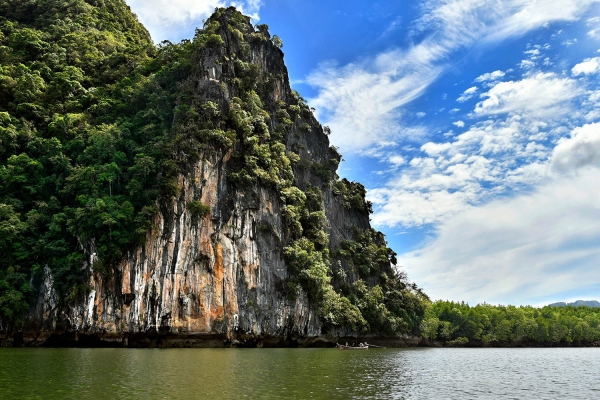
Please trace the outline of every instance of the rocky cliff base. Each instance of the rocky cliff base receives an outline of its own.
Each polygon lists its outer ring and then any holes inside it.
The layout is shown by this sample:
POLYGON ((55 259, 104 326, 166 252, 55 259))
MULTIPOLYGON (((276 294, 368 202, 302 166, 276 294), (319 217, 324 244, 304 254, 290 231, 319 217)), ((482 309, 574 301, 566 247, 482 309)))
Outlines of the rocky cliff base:
POLYGON ((336 343, 355 343, 366 342, 388 348, 401 348, 428 345, 421 337, 405 335, 391 338, 372 336, 348 337, 335 337, 328 335, 305 337, 290 336, 286 337, 272 335, 268 336, 239 335, 233 336, 218 333, 210 334, 190 334, 186 335, 155 332, 132 334, 95 333, 89 334, 76 331, 68 331, 61 333, 44 333, 37 336, 22 332, 15 332, 11 334, 0 334, 0 347, 52 347, 56 348, 65 347, 96 348, 321 348, 334 347, 336 343))

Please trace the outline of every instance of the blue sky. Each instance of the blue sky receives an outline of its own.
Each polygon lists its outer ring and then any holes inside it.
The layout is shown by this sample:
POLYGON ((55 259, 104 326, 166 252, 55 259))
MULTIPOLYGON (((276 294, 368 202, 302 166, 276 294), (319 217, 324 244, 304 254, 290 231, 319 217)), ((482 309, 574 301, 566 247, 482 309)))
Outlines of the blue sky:
POLYGON ((331 142, 345 155, 339 175, 364 183, 375 206, 372 223, 385 233, 405 271, 433 298, 495 303, 541 305, 556 301, 600 298, 600 33, 600 0, 480 0, 356 1, 242 0, 235 2, 216 0, 126 0, 157 41, 188 39, 217 6, 234 5, 281 37, 291 83, 316 110, 318 120, 332 128, 331 142))

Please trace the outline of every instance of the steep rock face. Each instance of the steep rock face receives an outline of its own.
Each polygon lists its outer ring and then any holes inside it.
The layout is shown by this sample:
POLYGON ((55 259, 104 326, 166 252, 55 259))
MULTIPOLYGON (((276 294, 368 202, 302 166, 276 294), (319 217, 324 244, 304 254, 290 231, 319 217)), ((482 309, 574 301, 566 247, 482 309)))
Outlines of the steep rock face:
MULTIPOLYGON (((29 329, 39 343, 46 339, 48 344, 99 344, 98 340, 126 345, 157 345, 152 337, 170 338, 170 344, 182 342, 186 345, 284 344, 293 339, 302 342, 321 335, 322 324, 304 292, 290 300, 283 289, 288 273, 282 251, 282 239, 285 235, 281 213, 281 198, 276 190, 257 184, 241 189, 232 185, 227 178, 228 172, 236 169, 231 158, 235 149, 216 151, 193 164, 178 178, 179 196, 168 203, 160 203, 152 231, 147 235, 145 243, 130 253, 120 264, 112 277, 100 276, 93 269, 97 259, 93 242, 85 245, 88 261, 85 265, 89 279, 90 290, 87 298, 61 306, 54 290, 51 266, 46 266, 37 304, 29 320, 29 329), (211 208, 206 215, 194 215, 186 206, 192 201, 200 201, 211 208)), ((199 72, 190 78, 196 88, 196 96, 219 105, 221 112, 227 114, 230 101, 239 91, 234 82, 237 69, 234 60, 241 59, 257 67, 259 82, 268 82, 260 97, 270 114, 272 129, 276 124, 276 102, 293 103, 282 51, 263 38, 251 42, 249 51, 241 47, 240 42, 230 30, 222 28, 218 31, 225 44, 205 51, 199 59, 199 72)), ((343 207, 341 197, 334 196, 326 178, 314 174, 314 164, 333 176, 332 160, 339 162, 340 156, 331 148, 323 129, 310 113, 305 113, 285 135, 286 150, 299 154, 299 161, 293 169, 297 187, 317 186, 322 188, 331 246, 336 247, 352 236, 352 227, 369 228, 368 214, 343 207)), ((215 19, 225 28, 234 10, 228 9, 215 19)), ((247 19, 247 31, 255 32, 247 19)))
MULTIPOLYGON (((140 57, 141 72, 131 71, 131 76, 104 88, 108 100, 85 110, 85 118, 91 122, 85 133, 107 124, 133 144, 122 147, 136 163, 126 165, 119 191, 124 204, 136 203, 137 217, 152 215, 151 228, 129 222, 130 231, 146 233, 143 241, 135 241, 121 229, 116 236, 110 231, 118 216, 99 217, 89 209, 112 200, 112 179, 97 186, 83 205, 67 197, 66 213, 79 208, 60 236, 71 240, 75 262, 67 269, 54 259, 33 266, 30 284, 38 296, 21 329, 5 329, 0 318, 0 345, 17 344, 60 346, 273 346, 314 345, 361 333, 396 336, 417 331, 423 311, 422 293, 391 267, 395 254, 387 248, 382 234, 370 229, 369 208, 362 185, 338 179, 336 168, 342 158, 304 100, 290 88, 282 51, 271 41, 266 25, 252 26, 249 19, 231 8, 217 10, 192 41, 161 47, 147 59, 140 57), (135 181, 138 154, 145 160, 155 160, 154 176, 146 175, 135 182, 148 201, 137 202, 123 194, 135 181), (132 114, 102 111, 107 103, 132 114), (151 212, 143 215, 140 204, 151 204, 158 198, 151 212), (127 245, 113 246, 111 240, 127 236, 127 245), (95 217, 94 223, 78 220, 76 215, 95 217), (169 73, 153 80, 165 68, 169 73), (143 83, 137 86, 126 83, 130 80, 143 83), (134 87, 144 87, 136 96, 134 87), (160 112, 164 119, 151 118, 160 112)), ((74 153, 72 169, 80 168, 78 154, 74 153)))
MULTIPOLYGON (((235 340, 236 336, 285 337, 290 334, 317 336, 320 332, 320 325, 304 296, 293 302, 286 301, 278 289, 286 276, 286 269, 273 234, 264 234, 256 228, 259 221, 281 226, 278 200, 274 193, 261 189, 247 197, 242 193, 235 193, 230 210, 222 213, 218 205, 228 193, 222 174, 228 160, 215 158, 197 164, 191 174, 180 178, 181 198, 156 216, 156 227, 148 236, 145 244, 119 265, 120 279, 101 279, 93 273, 93 263, 89 266, 91 291, 85 302, 57 311, 49 270, 41 292, 38 318, 47 322, 53 318, 68 322, 68 329, 93 334, 100 334, 110 340, 119 340, 131 333, 154 333, 183 335, 222 334, 224 339, 235 340), (214 211, 201 218, 194 218, 185 208, 186 200, 198 197, 214 211)), ((46 328, 56 329, 56 323, 50 326, 46 328)))

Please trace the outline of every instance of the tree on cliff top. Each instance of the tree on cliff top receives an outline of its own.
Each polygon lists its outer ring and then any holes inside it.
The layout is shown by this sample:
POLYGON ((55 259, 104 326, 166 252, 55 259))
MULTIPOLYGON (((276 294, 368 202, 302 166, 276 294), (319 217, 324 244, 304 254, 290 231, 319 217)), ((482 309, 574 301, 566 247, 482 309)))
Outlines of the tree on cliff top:
POLYGON ((281 49, 283 46, 283 42, 280 38, 279 36, 275 35, 272 37, 272 41, 273 43, 276 47, 281 49))

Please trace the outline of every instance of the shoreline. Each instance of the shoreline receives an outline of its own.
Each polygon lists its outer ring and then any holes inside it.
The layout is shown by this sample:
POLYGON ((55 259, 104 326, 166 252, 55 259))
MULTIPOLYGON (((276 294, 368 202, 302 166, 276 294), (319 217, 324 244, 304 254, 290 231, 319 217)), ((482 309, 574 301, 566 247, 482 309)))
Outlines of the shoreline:
POLYGON ((17 332, 12 333, 0 332, 0 347, 35 347, 58 348, 331 348, 335 347, 336 342, 362 342, 366 341, 373 344, 391 348, 419 347, 422 341, 421 337, 407 335, 396 337, 363 336, 355 337, 324 335, 307 337, 297 336, 266 335, 211 333, 187 334, 175 334, 155 332, 135 333, 93 333, 78 331, 60 332, 17 332))
POLYGON ((600 347, 600 341, 585 343, 546 343, 524 342, 511 343, 501 342, 487 343, 472 341, 464 344, 458 345, 442 341, 435 341, 431 342, 418 336, 403 335, 396 337, 385 337, 372 335, 366 336, 343 336, 323 335, 311 337, 267 335, 260 336, 248 334, 207 333, 195 334, 174 334, 154 332, 138 333, 93 333, 77 331, 61 332, 18 332, 0 332, 0 347, 19 347, 70 348, 334 348, 337 343, 355 343, 366 342, 370 344, 390 348, 566 348, 583 347, 587 348, 600 347))

